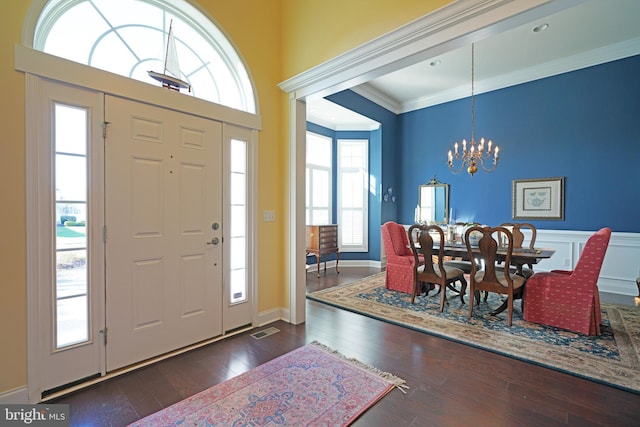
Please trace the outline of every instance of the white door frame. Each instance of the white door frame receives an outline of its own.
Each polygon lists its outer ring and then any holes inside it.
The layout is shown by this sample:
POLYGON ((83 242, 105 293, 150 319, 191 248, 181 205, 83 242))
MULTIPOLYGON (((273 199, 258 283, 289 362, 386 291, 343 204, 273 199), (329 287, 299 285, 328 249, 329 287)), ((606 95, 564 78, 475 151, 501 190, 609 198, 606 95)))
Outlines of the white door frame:
POLYGON ((305 223, 304 208, 305 200, 304 187, 300 188, 299 182, 304 182, 306 114, 305 101, 307 97, 314 98, 322 97, 345 90, 386 74, 460 47, 469 46, 472 42, 582 3, 587 0, 531 0, 524 2, 516 2, 512 0, 459 0, 438 10, 308 70, 280 83, 279 87, 289 95, 289 242, 290 250, 288 259, 290 323, 298 324, 305 321, 305 290, 306 284, 304 250, 305 223))
MULTIPOLYGON (((26 168, 27 288, 27 393, 30 404, 41 401, 39 355, 41 350, 39 337, 40 333, 38 306, 39 276, 42 272, 39 261, 43 255, 39 253, 39 236, 40 230, 35 219, 39 205, 44 202, 39 199, 35 177, 37 173, 37 153, 42 140, 38 117, 40 105, 38 103, 37 88, 39 79, 44 78, 134 100, 139 100, 162 107, 247 128, 256 131, 261 130, 261 118, 259 114, 248 113, 192 97, 178 94, 138 81, 70 61, 22 46, 16 45, 14 49, 14 68, 26 74, 25 102, 26 106, 25 123, 26 168)), ((251 268, 257 268, 257 254, 254 249, 258 246, 258 233, 251 233, 248 245, 251 268)), ((257 170, 251 170, 252 176, 249 181, 249 189, 253 207, 257 207, 257 170)), ((248 147, 248 155, 253 159, 257 159, 258 139, 256 134, 254 143, 248 147)), ((249 213, 249 221, 255 231, 259 212, 254 208, 249 213)), ((257 276, 250 276, 249 286, 253 295, 257 295, 258 281, 257 276)), ((258 302, 254 298, 252 319, 257 319, 258 302)), ((258 164, 255 160, 252 165, 258 164)))

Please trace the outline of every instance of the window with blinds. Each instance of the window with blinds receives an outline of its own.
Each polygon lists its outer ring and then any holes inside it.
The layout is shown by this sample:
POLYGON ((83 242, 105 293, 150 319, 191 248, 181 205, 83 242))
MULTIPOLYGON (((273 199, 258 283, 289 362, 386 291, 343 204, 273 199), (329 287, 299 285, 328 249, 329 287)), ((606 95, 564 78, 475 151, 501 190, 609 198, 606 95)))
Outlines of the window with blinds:
POLYGON ((339 228, 339 246, 341 252, 368 252, 368 184, 369 180, 368 163, 368 140, 337 140, 337 165, 338 201, 337 212, 339 228))
POLYGON ((331 184, 332 180, 332 139, 315 133, 307 132, 306 149, 306 225, 320 225, 331 224, 332 218, 331 212, 332 188, 331 184))

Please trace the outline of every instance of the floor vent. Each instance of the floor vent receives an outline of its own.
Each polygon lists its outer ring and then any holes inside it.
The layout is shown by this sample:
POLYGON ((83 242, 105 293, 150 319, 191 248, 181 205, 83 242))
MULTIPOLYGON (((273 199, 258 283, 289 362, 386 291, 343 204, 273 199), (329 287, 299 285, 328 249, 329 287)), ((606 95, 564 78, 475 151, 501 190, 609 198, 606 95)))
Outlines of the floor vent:
POLYGON ((269 327, 269 328, 256 332, 250 335, 255 339, 261 339, 268 336, 276 333, 280 330, 274 327, 269 327))

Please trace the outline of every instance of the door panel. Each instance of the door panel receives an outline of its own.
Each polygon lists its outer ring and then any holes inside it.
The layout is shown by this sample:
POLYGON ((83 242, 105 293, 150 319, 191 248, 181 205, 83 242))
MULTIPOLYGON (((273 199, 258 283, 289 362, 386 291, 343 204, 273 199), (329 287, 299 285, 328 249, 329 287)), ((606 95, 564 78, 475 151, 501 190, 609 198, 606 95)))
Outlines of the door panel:
POLYGON ((222 125, 217 122, 114 97, 106 97, 106 119, 109 123, 106 144, 106 186, 107 260, 106 306, 108 337, 106 356, 108 371, 222 334, 222 244, 211 244, 214 238, 222 239, 221 230, 213 230, 212 223, 222 223, 222 176, 221 157, 222 125))
POLYGON ((39 332, 37 345, 38 369, 35 375, 39 393, 102 373, 103 342, 100 331, 103 327, 104 249, 100 239, 103 221, 102 188, 102 97, 98 93, 48 81, 41 81, 39 89, 40 120, 36 122, 42 126, 41 142, 38 146, 37 168, 32 168, 31 178, 37 181, 38 191, 37 220, 38 254, 35 258, 38 290, 37 303, 29 309, 37 311, 39 332))

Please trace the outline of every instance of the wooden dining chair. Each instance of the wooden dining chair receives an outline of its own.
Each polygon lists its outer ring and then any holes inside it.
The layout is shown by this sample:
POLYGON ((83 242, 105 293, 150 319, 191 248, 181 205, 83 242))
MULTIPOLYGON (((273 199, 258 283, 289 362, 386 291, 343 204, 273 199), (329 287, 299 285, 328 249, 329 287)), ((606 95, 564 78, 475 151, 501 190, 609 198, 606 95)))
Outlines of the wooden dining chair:
POLYGON ((477 265, 473 263, 469 283, 470 289, 469 318, 472 318, 474 301, 478 304, 480 303, 480 291, 493 292, 507 296, 508 317, 507 321, 508 327, 512 325, 513 305, 514 298, 522 298, 522 292, 526 279, 521 276, 510 273, 508 267, 497 272, 496 265, 498 249, 505 250, 504 265, 510 265, 513 248, 513 235, 506 227, 470 227, 465 234, 465 241, 469 255, 473 258, 474 252, 469 239, 471 233, 479 231, 482 235, 478 243, 478 249, 483 262, 483 269, 479 271, 477 265), (498 241, 501 236, 506 236, 506 247, 500 248, 498 241))
POLYGON ((464 295, 466 291, 467 283, 462 270, 453 267, 445 266, 443 262, 445 237, 441 227, 436 225, 426 225, 414 224, 409 228, 408 233, 411 249, 415 259, 414 288, 411 302, 413 305, 416 295, 421 294, 422 284, 433 284, 439 286, 440 300, 440 312, 444 311, 444 306, 446 302, 446 289, 449 288, 458 293, 463 304, 465 303, 464 299, 464 295), (453 287, 453 283, 458 281, 462 283, 460 292, 453 287), (424 256, 424 264, 420 266, 418 262, 420 255, 424 256), (436 235, 438 244, 435 244, 433 235, 436 235))
MULTIPOLYGON (((535 244, 537 233, 536 227, 528 223, 504 223, 499 226, 507 229, 512 232, 513 240, 513 249, 516 250, 525 248, 524 244, 527 242, 526 249, 531 250, 535 250, 535 244), (527 238, 521 229, 530 229, 530 238, 527 238)), ((527 268, 521 268, 519 272, 515 266, 510 266, 510 273, 519 273, 527 278, 531 277, 533 274, 533 264, 527 264, 527 268)), ((503 269, 503 264, 498 262, 497 267, 498 271, 503 269)))
POLYGON ((529 229, 531 234, 530 238, 527 245, 529 249, 534 249, 537 233, 536 227, 531 224, 527 223, 504 223, 499 226, 509 229, 513 235, 514 249, 519 249, 523 248, 525 243, 526 237, 522 231, 522 229, 529 229))
MULTIPOLYGON (((446 266, 458 268, 464 271, 465 274, 470 274, 471 270, 471 260, 469 259, 467 253, 459 259, 456 259, 445 261, 444 265, 446 266)), ((468 224, 463 222, 455 222, 456 227, 461 227, 463 228, 468 224)))

